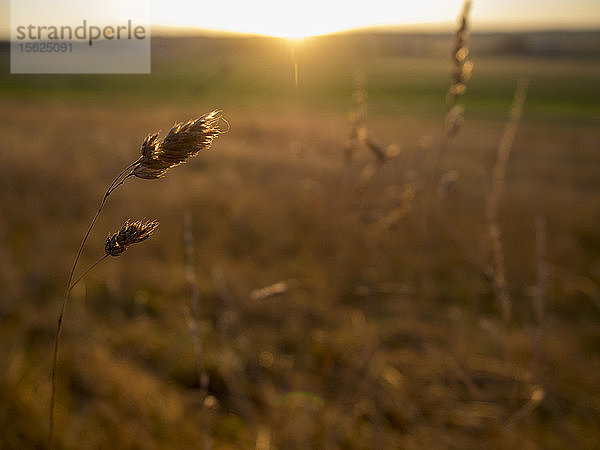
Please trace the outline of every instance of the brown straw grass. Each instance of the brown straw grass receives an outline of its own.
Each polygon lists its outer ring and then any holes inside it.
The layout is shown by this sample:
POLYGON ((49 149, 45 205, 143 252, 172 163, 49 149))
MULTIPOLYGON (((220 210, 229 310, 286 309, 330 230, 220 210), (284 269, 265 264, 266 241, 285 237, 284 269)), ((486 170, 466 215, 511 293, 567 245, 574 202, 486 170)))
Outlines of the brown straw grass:
POLYGON ((443 168, 444 159, 450 142, 459 132, 464 122, 464 106, 457 104, 459 98, 465 94, 467 88, 465 83, 470 79, 473 69, 473 65, 472 61, 468 59, 469 51, 468 47, 469 25, 469 16, 472 4, 471 0, 467 0, 464 4, 454 36, 453 46, 451 52, 452 66, 451 79, 452 81, 447 93, 446 100, 449 106, 445 119, 443 132, 434 166, 433 175, 433 184, 432 189, 434 189, 440 179, 443 168))
POLYGON ((79 281, 108 256, 118 256, 124 252, 128 246, 145 240, 159 227, 159 222, 155 220, 151 221, 140 221, 130 222, 129 218, 122 227, 120 231, 107 238, 105 245, 105 254, 84 271, 76 280, 72 282, 73 271, 71 274, 68 287, 60 310, 58 321, 58 325, 55 336, 53 359, 51 387, 50 422, 50 448, 53 448, 54 426, 54 414, 56 372, 58 357, 58 350, 62 328, 62 324, 67 300, 71 291, 79 281))
POLYGON ((490 192, 487 197, 486 208, 486 213, 488 225, 488 236, 491 254, 491 277, 495 296, 500 308, 503 320, 509 322, 512 314, 512 304, 507 286, 505 262, 502 240, 502 234, 499 222, 499 207, 504 191, 505 180, 508 161, 526 98, 529 81, 524 79, 518 81, 507 122, 497 150, 496 160, 493 168, 490 192))
POLYGON ((198 388, 200 396, 200 406, 205 413, 198 425, 202 432, 204 439, 201 447, 208 450, 212 448, 212 441, 210 437, 210 416, 208 413, 211 401, 208 391, 210 381, 205 362, 205 354, 202 337, 200 320, 201 308, 201 297, 199 285, 196 273, 196 260, 193 216, 191 212, 187 211, 184 216, 184 233, 183 238, 185 249, 185 275, 189 288, 190 293, 189 304, 184 307, 183 311, 188 327, 195 355, 196 371, 198 382, 198 388))
MULTIPOLYGON (((378 144, 369 131, 367 125, 367 79, 365 75, 361 73, 355 76, 355 90, 352 96, 353 109, 349 112, 349 118, 351 127, 350 132, 345 144, 344 149, 345 158, 347 162, 353 160, 357 150, 361 145, 367 148, 374 156, 378 164, 384 164, 389 157, 387 149, 378 144)), ((393 152, 392 148, 389 153, 393 152)))
POLYGON ((537 216, 535 223, 535 240, 536 284, 533 292, 532 301, 533 317, 534 321, 532 337, 532 372, 537 374, 542 357, 542 350, 544 327, 546 312, 546 296, 549 273, 547 257, 547 230, 546 219, 542 216, 537 216))
POLYGON ((49 417, 49 446, 53 449, 54 439, 54 413, 56 382, 56 371, 58 359, 58 354, 65 310, 72 287, 90 270, 108 255, 116 256, 122 253, 128 245, 146 239, 159 224, 154 222, 144 223, 138 222, 126 223, 118 233, 108 239, 105 247, 106 255, 95 263, 89 268, 73 283, 75 272, 86 242, 110 195, 129 178, 133 176, 145 179, 156 179, 164 177, 169 169, 185 162, 196 155, 202 150, 208 150, 212 144, 213 140, 228 129, 228 123, 223 117, 221 111, 215 110, 183 123, 176 123, 161 142, 157 133, 151 134, 143 141, 141 148, 141 157, 123 169, 112 182, 107 189, 81 241, 68 277, 67 284, 59 312, 55 336, 51 377, 51 391, 49 417), (223 130, 220 126, 222 121, 227 125, 227 129, 223 130))
POLYGON ((180 164, 184 163, 192 157, 196 156, 200 151, 209 149, 214 139, 224 132, 220 127, 221 120, 227 124, 220 111, 215 110, 196 119, 181 123, 176 123, 162 141, 160 141, 158 132, 147 136, 142 145, 142 156, 133 170, 133 176, 145 179, 152 179, 164 177, 167 170, 180 164))
POLYGON ((105 244, 105 251, 106 255, 115 256, 120 256, 127 248, 130 245, 144 241, 154 232, 159 225, 158 220, 146 221, 140 221, 130 222, 128 219, 119 231, 111 236, 107 237, 105 244))
POLYGON ((352 95, 352 110, 348 113, 350 124, 350 132, 344 146, 344 155, 347 162, 352 161, 361 142, 361 136, 366 135, 366 122, 367 110, 366 99, 367 95, 366 78, 364 74, 360 73, 355 75, 355 89, 352 95))
POLYGON ((443 178, 444 161, 451 141, 457 136, 464 123, 464 106, 456 102, 466 91, 466 82, 470 79, 473 67, 473 63, 468 58, 469 16, 472 4, 471 0, 465 0, 454 35, 451 57, 452 62, 451 73, 451 84, 447 92, 446 101, 449 107, 445 117, 440 140, 436 151, 432 156, 431 169, 425 208, 424 232, 428 235, 435 209, 444 197, 445 190, 441 186, 443 178))
POLYGON ((464 4, 459 21, 459 25, 454 34, 454 44, 452 52, 452 63, 453 61, 452 78, 453 82, 448 91, 448 103, 452 106, 456 103, 457 99, 466 92, 466 82, 470 79, 473 67, 472 62, 468 59, 469 51, 467 44, 469 34, 468 25, 469 16, 472 4, 471 0, 467 0, 464 4))

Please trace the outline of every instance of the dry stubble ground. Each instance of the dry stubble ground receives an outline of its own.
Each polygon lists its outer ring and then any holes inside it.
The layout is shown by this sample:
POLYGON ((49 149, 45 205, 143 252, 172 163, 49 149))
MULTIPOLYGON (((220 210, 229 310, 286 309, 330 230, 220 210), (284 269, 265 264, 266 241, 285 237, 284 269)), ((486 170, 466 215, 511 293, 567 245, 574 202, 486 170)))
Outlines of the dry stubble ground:
MULTIPOLYGON (((365 150, 349 167, 342 162, 342 148, 349 128, 344 114, 280 109, 256 113, 234 108, 226 113, 233 127, 208 151, 160 181, 131 180, 112 196, 85 253, 84 262, 91 262, 102 253, 104 237, 127 217, 158 217, 162 227, 155 237, 120 258, 104 262, 74 292, 68 311, 59 372, 57 427, 59 441, 67 448, 195 448, 203 440, 201 423, 209 426, 216 448, 249 448, 267 437, 278 448, 478 448, 482 441, 499 448, 593 448, 600 445, 597 424, 600 419, 599 374, 600 240, 596 227, 600 216, 598 134, 592 126, 539 121, 526 115, 513 150, 501 213, 509 281, 516 314, 508 328, 501 323, 486 273, 484 198, 503 121, 469 118, 450 150, 447 166, 460 174, 426 234, 424 222, 426 169, 440 130, 439 119, 375 113, 368 118, 372 132, 382 143, 401 143, 402 153, 380 169, 363 191, 356 191, 361 170, 371 160, 365 150), (184 268, 183 216, 192 212, 202 313, 199 322, 205 345, 212 407, 201 411, 193 351, 184 313, 189 297, 184 268), (539 366, 533 369, 531 288, 535 283, 534 222, 538 214, 547 217, 550 278, 539 366), (289 291, 275 297, 252 301, 252 290, 283 280, 288 281, 289 291), (533 399, 539 386, 546 393, 535 409, 507 428, 507 419, 533 399), (391 228, 381 227, 381 220, 398 205, 405 205, 405 215, 391 228)), ((4 138, 0 158, 0 255, 2 298, 0 305, 0 425, 3 448, 41 448, 46 438, 51 348, 58 305, 66 274, 80 236, 108 181, 135 157, 144 135, 218 106, 126 104, 105 106, 75 101, 12 99, 0 105, 0 134, 4 138)))

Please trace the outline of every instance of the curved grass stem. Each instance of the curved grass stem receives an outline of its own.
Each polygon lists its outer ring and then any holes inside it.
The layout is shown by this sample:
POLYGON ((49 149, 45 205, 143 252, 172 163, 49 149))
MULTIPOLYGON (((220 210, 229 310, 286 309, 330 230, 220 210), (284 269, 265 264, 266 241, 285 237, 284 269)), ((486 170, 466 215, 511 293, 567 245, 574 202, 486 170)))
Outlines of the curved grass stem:
POLYGON ((69 289, 69 294, 75 286, 94 268, 110 255, 106 254, 105 254, 102 256, 91 265, 74 281, 72 283, 69 289))
MULTIPOLYGON (((126 179, 133 175, 133 170, 140 161, 139 159, 134 162, 122 170, 109 186, 105 193, 95 214, 81 242, 78 250, 68 278, 67 287, 62 301, 58 318, 54 344, 52 369, 51 380, 51 392, 49 418, 49 448, 52 449, 54 442, 54 412, 56 383, 56 372, 58 357, 58 351, 62 329, 64 313, 71 289, 83 276, 79 277, 73 284, 73 277, 84 247, 93 228, 109 197, 117 188, 123 184, 126 179)), ((84 272, 84 275, 92 269, 90 268, 84 272)), ((101 261, 99 259, 92 267, 101 261)))

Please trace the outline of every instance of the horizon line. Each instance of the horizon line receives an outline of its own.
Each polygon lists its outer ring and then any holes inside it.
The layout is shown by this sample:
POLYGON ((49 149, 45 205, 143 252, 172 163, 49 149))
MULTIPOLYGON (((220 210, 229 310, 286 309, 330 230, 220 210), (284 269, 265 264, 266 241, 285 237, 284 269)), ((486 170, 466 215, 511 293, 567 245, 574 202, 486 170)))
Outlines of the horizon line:
MULTIPOLYGON (((357 27, 311 35, 301 38, 291 38, 282 36, 222 29, 159 24, 151 24, 151 36, 160 37, 195 37, 199 36, 206 37, 258 37, 297 40, 328 36, 360 34, 433 34, 452 33, 457 25, 453 22, 443 22, 406 24, 374 25, 357 27)), ((476 26, 472 26, 470 33, 475 34, 482 34, 543 33, 570 32, 585 32, 589 33, 600 32, 600 26, 570 23, 537 23, 527 25, 523 23, 500 23, 490 22, 486 24, 480 23, 476 26)), ((0 29, 0 41, 10 41, 10 29, 0 29)))
MULTIPOLYGON (((591 24, 559 23, 537 23, 528 25, 521 23, 495 23, 491 22, 487 24, 480 24, 472 27, 470 32, 478 34, 511 33, 592 32, 600 32, 600 26, 591 24)), ((299 39, 305 39, 313 37, 351 34, 372 33, 390 34, 415 33, 431 34, 452 33, 456 27, 455 22, 439 22, 437 23, 402 24, 364 26, 316 34, 299 39)), ((297 39, 282 36, 222 29, 158 24, 153 24, 151 32, 156 37, 190 37, 195 36, 218 37, 260 37, 286 39, 297 39)))

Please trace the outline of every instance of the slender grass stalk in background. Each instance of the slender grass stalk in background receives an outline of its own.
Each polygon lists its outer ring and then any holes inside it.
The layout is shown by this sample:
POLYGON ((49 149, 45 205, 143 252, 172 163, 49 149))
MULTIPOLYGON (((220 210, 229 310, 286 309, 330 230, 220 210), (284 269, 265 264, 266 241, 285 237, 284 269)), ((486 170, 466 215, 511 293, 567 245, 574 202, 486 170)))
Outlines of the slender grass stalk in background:
MULTIPOLYGON (((185 266, 185 274, 190 290, 190 295, 189 306, 184 308, 184 312, 189 330, 194 350, 200 397, 200 404, 202 409, 206 412, 206 402, 208 394, 209 377, 205 367, 203 346, 199 323, 200 313, 200 294, 196 272, 195 242, 194 238, 192 214, 188 211, 184 217, 184 241, 186 261, 185 266)), ((201 427, 204 440, 202 448, 209 450, 212 446, 212 440, 208 430, 210 430, 208 413, 202 419, 201 427)))
POLYGON ((440 179, 443 168, 444 161, 450 141, 457 135, 461 128, 464 120, 464 107, 457 103, 459 99, 466 91, 466 82, 470 79, 473 69, 473 65, 472 61, 468 59, 469 51, 468 47, 469 25, 469 16, 472 4, 471 0, 467 0, 464 4, 454 36, 454 42, 451 54, 452 62, 452 83, 448 91, 446 100, 449 106, 448 112, 445 118, 443 133, 434 165, 432 184, 432 189, 434 189, 440 179))
POLYGON ((534 321, 532 372, 536 372, 540 363, 541 357, 541 347, 543 335, 543 328, 545 317, 545 301, 548 279, 547 245, 546 219, 541 216, 536 218, 535 226, 536 260, 536 271, 537 279, 532 301, 534 321))
MULTIPOLYGON (((162 178, 169 169, 185 162, 190 158, 197 155, 199 151, 209 149, 214 139, 224 131, 220 129, 220 121, 228 122, 222 117, 221 112, 216 110, 184 123, 176 123, 163 140, 159 140, 158 133, 150 134, 144 141, 141 148, 142 156, 122 170, 109 186, 105 193, 95 214, 84 235, 79 247, 69 275, 67 285, 60 308, 55 336, 51 377, 51 390, 49 420, 49 434, 50 448, 53 448, 54 426, 54 415, 56 370, 58 358, 58 351, 62 332, 64 315, 77 265, 90 234, 110 195, 129 178, 133 176, 145 179, 155 179, 162 178)), ((106 245, 106 253, 115 256, 123 252, 126 246, 132 243, 131 239, 138 239, 136 243, 146 238, 137 233, 145 232, 149 234, 154 230, 149 227, 141 227, 139 222, 127 223, 123 227, 121 231, 108 239, 106 245)))
POLYGON ((350 125, 350 133, 344 146, 344 155, 346 162, 352 161, 360 144, 360 136, 366 134, 366 121, 367 111, 366 100, 367 94, 366 81, 366 76, 362 73, 355 74, 355 89, 352 95, 352 102, 353 108, 348 114, 350 125))
POLYGON ((190 297, 189 308, 185 308, 188 323, 196 355, 197 370, 198 380, 203 402, 207 392, 209 380, 208 375, 205 369, 203 348, 199 330, 198 322, 200 315, 200 294, 196 275, 195 250, 195 243, 193 231, 193 220, 189 210, 184 217, 184 239, 186 260, 185 271, 186 279, 190 289, 190 297))
POLYGON ((527 402, 508 418, 504 423, 504 429, 508 429, 529 415, 539 406, 546 396, 546 392, 539 379, 538 370, 542 354, 542 341, 543 325, 545 317, 545 296, 548 274, 546 255, 546 222, 544 217, 537 217, 535 224, 535 256, 537 277, 536 284, 533 295, 533 305, 534 327, 532 337, 532 345, 531 370, 534 383, 540 383, 530 385, 530 396, 527 402))
POLYGON ((433 155, 433 161, 425 199, 424 228, 425 234, 429 234, 430 226, 432 225, 434 209, 444 197, 445 193, 444 187, 447 183, 443 176, 444 162, 450 143, 458 134, 464 122, 464 106, 457 103, 459 99, 466 91, 466 82, 470 79, 474 64, 468 59, 469 53, 468 45, 469 29, 469 16, 472 4, 471 0, 466 0, 463 5, 457 28, 454 34, 453 46, 451 51, 452 69, 451 83, 446 96, 446 101, 449 106, 444 122, 441 139, 437 147, 437 153, 433 155))
POLYGON ((350 111, 349 116, 351 127, 349 136, 344 147, 344 154, 347 162, 351 161, 354 157, 357 149, 361 145, 367 148, 374 156, 378 164, 382 164, 387 160, 388 156, 395 156, 392 154, 388 155, 389 151, 393 153, 394 148, 386 149, 380 146, 372 136, 369 131, 367 125, 367 77, 362 73, 355 75, 355 90, 352 96, 353 109, 350 111))
POLYGON ((360 72, 355 75, 355 89, 352 95, 352 109, 349 113, 350 128, 350 132, 344 146, 344 159, 347 164, 351 162, 355 157, 357 150, 361 147, 365 147, 374 157, 374 162, 368 162, 363 168, 352 191, 352 197, 351 202, 354 204, 360 204, 362 200, 362 196, 371 181, 382 166, 392 158, 397 156, 400 152, 400 147, 395 144, 388 145, 384 147, 380 145, 370 132, 367 126, 367 79, 364 73, 360 72))
POLYGON ((508 119, 497 150, 496 159, 492 172, 491 185, 486 204, 486 216, 488 224, 488 236, 491 254, 491 275, 494 292, 497 301, 504 321, 509 323, 512 313, 512 304, 507 286, 505 264, 501 230, 499 222, 499 207, 504 191, 505 179, 508 161, 526 98, 529 82, 525 79, 520 79, 517 84, 508 119))
POLYGON ((536 258, 537 280, 537 284, 535 292, 533 306, 534 316, 537 324, 541 324, 543 322, 545 314, 545 297, 547 288, 548 276, 548 265, 546 257, 547 238, 546 223, 546 219, 541 216, 536 218, 535 228, 536 232, 536 258))
POLYGON ((454 45, 452 53, 453 65, 452 77, 453 83, 449 89, 447 96, 448 103, 451 107, 455 105, 459 97, 463 95, 466 91, 466 83, 470 78, 473 68, 473 64, 468 58, 469 51, 467 46, 467 42, 469 34, 469 16, 472 5, 471 0, 465 0, 459 21, 459 25, 454 36, 454 45))

